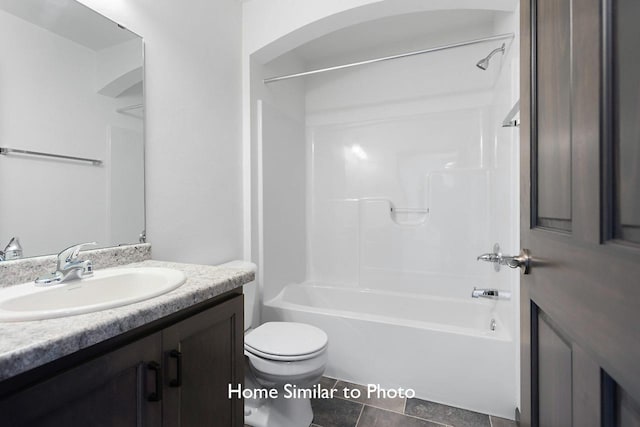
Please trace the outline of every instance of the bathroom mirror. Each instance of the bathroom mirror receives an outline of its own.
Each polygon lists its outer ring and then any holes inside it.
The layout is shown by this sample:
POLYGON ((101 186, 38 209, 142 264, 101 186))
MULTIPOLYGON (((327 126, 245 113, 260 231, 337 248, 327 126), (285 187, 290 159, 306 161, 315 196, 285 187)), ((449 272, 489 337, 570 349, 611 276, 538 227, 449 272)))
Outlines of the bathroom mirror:
POLYGON ((12 237, 19 237, 25 257, 56 253, 74 243, 96 241, 99 247, 138 243, 144 228, 144 173, 143 40, 138 36, 74 0, 0 0, 0 251, 12 237))

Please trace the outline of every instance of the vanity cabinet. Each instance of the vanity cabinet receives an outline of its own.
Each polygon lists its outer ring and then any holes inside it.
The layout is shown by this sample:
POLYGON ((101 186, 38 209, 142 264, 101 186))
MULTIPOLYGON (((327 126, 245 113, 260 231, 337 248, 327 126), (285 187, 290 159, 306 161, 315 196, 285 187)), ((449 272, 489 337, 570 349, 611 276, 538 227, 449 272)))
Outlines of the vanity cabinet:
MULTIPOLYGON (((0 400, 0 425, 5 426, 136 426, 243 426, 243 401, 236 399, 231 400, 227 398, 228 384, 238 384, 243 382, 243 301, 240 293, 185 318, 185 312, 172 318, 170 323, 156 324, 160 329, 137 338, 133 341, 86 360, 82 363, 9 393, 5 392, 0 400)), ((38 368, 38 376, 43 377, 43 372, 59 370, 60 360, 38 368)))
POLYGON ((161 338, 158 332, 131 344, 85 363, 66 372, 44 381, 5 399, 0 404, 0 424, 10 426, 78 426, 82 425, 101 426, 134 426, 141 425, 139 421, 144 420, 146 425, 160 425, 161 415, 161 404, 148 400, 146 368, 149 362, 157 360, 160 350, 161 338))
POLYGON ((195 427, 206 426, 240 426, 244 425, 243 400, 228 398, 228 384, 240 384, 244 382, 243 329, 243 304, 242 297, 237 297, 232 300, 180 322, 162 331, 162 340, 165 369, 165 387, 163 395, 163 426, 195 427))

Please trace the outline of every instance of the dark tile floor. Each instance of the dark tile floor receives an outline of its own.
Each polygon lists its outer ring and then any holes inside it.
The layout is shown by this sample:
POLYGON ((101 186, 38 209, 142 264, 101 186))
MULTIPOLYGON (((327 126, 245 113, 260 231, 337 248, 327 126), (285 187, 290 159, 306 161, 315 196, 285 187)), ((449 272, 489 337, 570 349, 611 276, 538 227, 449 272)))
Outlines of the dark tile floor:
POLYGON ((415 398, 371 398, 367 398, 366 387, 325 377, 321 381, 321 387, 328 389, 334 388, 338 389, 333 399, 312 399, 314 418, 311 427, 441 427, 445 426, 460 427, 515 427, 516 423, 512 421, 479 413, 435 403, 415 398), (350 389, 357 388, 362 392, 360 399, 344 398, 341 390, 346 387, 350 389))

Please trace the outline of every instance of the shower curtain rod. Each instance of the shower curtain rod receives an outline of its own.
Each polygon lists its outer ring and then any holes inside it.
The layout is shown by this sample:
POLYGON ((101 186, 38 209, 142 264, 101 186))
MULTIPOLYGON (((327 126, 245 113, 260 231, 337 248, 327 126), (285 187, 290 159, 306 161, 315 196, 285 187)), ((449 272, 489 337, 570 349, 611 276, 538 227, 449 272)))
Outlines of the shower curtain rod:
POLYGON ((333 71, 343 69, 391 60, 418 55, 454 48, 466 46, 485 42, 501 40, 515 37, 513 32, 477 39, 460 42, 421 50, 415 51, 389 56, 356 62, 298 73, 267 78, 262 81, 265 84, 288 79, 307 76, 329 71, 333 71))

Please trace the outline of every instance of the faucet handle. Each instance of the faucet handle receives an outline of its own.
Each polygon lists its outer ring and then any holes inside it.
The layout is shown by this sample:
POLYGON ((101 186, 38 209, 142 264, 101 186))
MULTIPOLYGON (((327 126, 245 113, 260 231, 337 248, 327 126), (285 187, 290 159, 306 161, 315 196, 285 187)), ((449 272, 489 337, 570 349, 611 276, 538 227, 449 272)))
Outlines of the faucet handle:
POLYGON ((497 262, 499 259, 499 255, 496 253, 485 253, 477 257, 477 260, 480 260, 490 262, 497 262))
POLYGON ((73 261, 77 258, 80 251, 83 247, 97 244, 97 242, 87 242, 79 244, 73 245, 65 249, 58 254, 58 268, 62 262, 68 263, 73 261))

